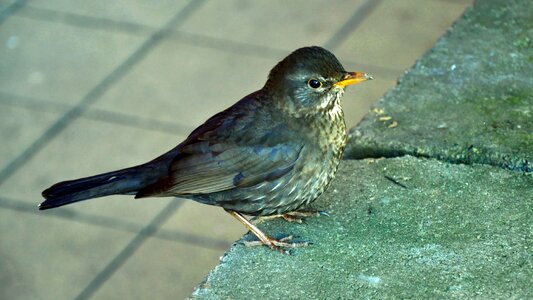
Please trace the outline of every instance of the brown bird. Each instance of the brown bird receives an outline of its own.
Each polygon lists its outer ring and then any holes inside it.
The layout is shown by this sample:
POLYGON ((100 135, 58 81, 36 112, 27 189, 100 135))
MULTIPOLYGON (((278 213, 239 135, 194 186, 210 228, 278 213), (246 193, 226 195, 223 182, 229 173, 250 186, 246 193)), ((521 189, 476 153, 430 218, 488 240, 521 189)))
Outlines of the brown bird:
POLYGON ((120 170, 84 178, 57 183, 41 193, 45 199, 38 207, 43 210, 89 199, 115 194, 135 195, 135 198, 172 196, 191 199, 206 204, 220 206, 246 226, 266 246, 284 252, 283 248, 299 246, 306 243, 291 243, 284 239, 276 240, 266 235, 242 215, 261 216, 283 215, 288 219, 292 216, 304 216, 309 214, 299 210, 316 199, 324 192, 335 175, 345 147, 347 136, 341 101, 346 86, 373 78, 362 72, 347 72, 333 54, 321 47, 313 46, 298 49, 277 64, 271 71, 263 88, 245 97, 227 109, 213 116, 191 133, 188 138, 170 151, 147 163, 120 170))

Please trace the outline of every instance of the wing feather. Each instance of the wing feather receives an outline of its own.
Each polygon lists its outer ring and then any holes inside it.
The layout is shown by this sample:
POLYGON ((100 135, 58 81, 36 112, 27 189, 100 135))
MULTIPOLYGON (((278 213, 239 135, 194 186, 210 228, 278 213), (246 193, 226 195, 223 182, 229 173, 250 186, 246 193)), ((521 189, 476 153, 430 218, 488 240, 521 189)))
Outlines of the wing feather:
POLYGON ((232 189, 252 186, 281 177, 291 171, 299 157, 305 143, 301 136, 295 136, 294 131, 287 130, 286 125, 274 112, 265 113, 268 109, 258 97, 262 95, 257 92, 246 97, 228 109, 212 117, 202 125, 192 132, 186 140, 168 153, 162 159, 172 156, 167 176, 163 177, 157 182, 139 191, 135 197, 190 195, 208 194, 232 189))
MULTIPOLYGON (((239 187, 252 186, 266 180, 271 181, 284 175, 291 170, 299 156, 301 147, 293 147, 293 145, 280 144, 268 147, 232 147, 227 144, 227 149, 222 152, 210 153, 192 154, 175 162, 171 168, 172 187, 168 190, 178 194, 202 194, 218 192, 239 187)), ((217 147, 219 152, 221 147, 217 147)))

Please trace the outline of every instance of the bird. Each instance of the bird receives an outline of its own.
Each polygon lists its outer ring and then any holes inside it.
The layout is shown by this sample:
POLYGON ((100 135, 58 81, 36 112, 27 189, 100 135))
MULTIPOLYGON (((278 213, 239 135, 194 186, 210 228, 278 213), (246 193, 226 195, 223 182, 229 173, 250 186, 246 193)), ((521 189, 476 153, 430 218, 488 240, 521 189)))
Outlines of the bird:
POLYGON ((258 243, 283 253, 289 248, 305 244, 270 237, 264 233, 246 217, 284 216, 288 221, 293 216, 306 216, 313 213, 301 210, 315 200, 325 191, 334 177, 340 163, 347 140, 347 135, 341 99, 347 86, 373 79, 371 75, 361 72, 347 72, 332 52, 318 46, 309 46, 295 50, 273 67, 263 87, 248 95, 226 109, 214 115, 190 133, 188 137, 171 150, 144 164, 83 178, 56 183, 42 192, 44 199, 38 206, 41 211, 85 200, 111 195, 133 195, 137 198, 156 197, 179 197, 222 208, 238 220, 259 239, 258 243))

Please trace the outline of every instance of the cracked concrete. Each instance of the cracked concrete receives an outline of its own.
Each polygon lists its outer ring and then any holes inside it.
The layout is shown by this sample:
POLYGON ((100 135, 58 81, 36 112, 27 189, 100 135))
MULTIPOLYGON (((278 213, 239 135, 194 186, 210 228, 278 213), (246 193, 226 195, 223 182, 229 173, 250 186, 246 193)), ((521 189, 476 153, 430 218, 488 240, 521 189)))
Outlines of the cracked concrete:
POLYGON ((432 157, 455 163, 478 163, 504 167, 512 170, 529 172, 533 171, 533 76, 533 18, 533 5, 527 1, 509 1, 497 4, 489 1, 479 1, 473 10, 469 10, 437 43, 434 47, 400 78, 398 86, 385 95, 359 125, 352 129, 348 148, 345 153, 345 158, 393 157, 407 154, 424 157, 432 157))
MULTIPOLYGON (((292 255, 283 255, 265 248, 248 248, 237 242, 223 257, 220 263, 193 294, 193 298, 206 299, 263 299, 267 298, 308 299, 415 298, 419 299, 440 298, 531 298, 533 292, 530 285, 533 274, 531 207, 533 176, 484 165, 469 166, 445 163, 434 159, 425 159, 406 156, 401 158, 354 160, 345 161, 330 189, 314 204, 312 208, 328 211, 331 216, 310 218, 303 224, 288 223, 280 219, 259 224, 265 232, 274 235, 292 234, 300 239, 313 242, 311 246, 292 250, 292 255)), ((254 238, 247 234, 244 239, 254 238)))
MULTIPOLYGON (((508 1, 477 1, 421 59, 401 78, 397 87, 388 92, 358 126, 351 130, 350 144, 336 179, 328 191, 312 207, 328 211, 332 216, 307 219, 303 225, 275 220, 259 224, 269 235, 293 234, 303 240, 314 242, 311 246, 292 250, 292 256, 281 255, 266 248, 250 249, 237 242, 222 258, 219 264, 191 296, 200 299, 256 299, 277 298, 300 299, 411 298, 422 299, 475 298, 486 299, 533 298, 532 280, 533 276, 533 178, 532 174, 533 146, 533 81, 533 43, 533 5, 527 0, 508 1)), ((248 234, 243 239, 253 238, 248 234)))

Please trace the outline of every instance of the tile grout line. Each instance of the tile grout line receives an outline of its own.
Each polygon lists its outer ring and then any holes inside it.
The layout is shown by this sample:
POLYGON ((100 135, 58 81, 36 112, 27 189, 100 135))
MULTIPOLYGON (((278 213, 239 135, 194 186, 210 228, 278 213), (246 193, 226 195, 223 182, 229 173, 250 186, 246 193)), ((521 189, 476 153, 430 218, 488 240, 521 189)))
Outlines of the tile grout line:
POLYGON ((338 31, 324 44, 326 48, 335 49, 342 44, 349 35, 349 33, 356 29, 380 4, 383 0, 368 0, 363 4, 362 4, 338 31))
MULTIPOLYGON (((60 23, 70 26, 99 30, 113 30, 127 34, 136 35, 152 32, 155 28, 145 25, 132 22, 122 21, 116 21, 99 17, 87 16, 65 12, 61 12, 37 7, 27 6, 18 16, 24 18, 48 22, 60 23)), ((195 33, 181 32, 177 30, 171 30, 172 32, 169 37, 169 41, 177 41, 200 47, 233 53, 240 53, 246 55, 252 55, 258 57, 283 57, 292 49, 280 49, 230 40, 200 35, 195 33)), ((344 32, 338 33, 335 35, 345 34, 357 27, 362 20, 368 16, 375 7, 381 0, 377 0, 361 5, 356 11, 356 15, 352 16, 342 28, 346 28, 344 32)), ((376 65, 370 65, 360 62, 351 62, 349 63, 359 65, 365 68, 375 68, 385 76, 388 73, 395 73, 404 71, 376 65)), ((329 44, 334 42, 326 42, 326 46, 329 44)))
MULTIPOLYGON (((137 233, 142 229, 143 225, 136 223, 105 216, 85 213, 65 208, 50 211, 43 214, 35 209, 35 205, 28 204, 20 200, 2 197, 0 195, 0 210, 3 209, 21 213, 29 214, 35 216, 43 216, 51 218, 75 222, 132 233, 137 233)), ((179 243, 185 243, 215 250, 225 250, 231 244, 224 240, 211 238, 195 234, 191 234, 177 230, 170 230, 161 228, 152 237, 179 243)), ((175 199, 170 201, 177 201, 175 199)))
MULTIPOLYGON (((80 118, 112 124, 127 126, 133 128, 167 133, 173 135, 188 135, 195 127, 183 124, 166 121, 162 121, 152 118, 145 118, 134 115, 127 114, 104 109, 95 108, 89 107, 80 118)), ((17 107, 33 111, 42 112, 59 113, 69 109, 72 105, 35 98, 7 93, 0 91, 0 105, 4 105, 13 107, 17 107)))
POLYGON ((154 33, 122 63, 109 74, 84 96, 78 104, 69 110, 53 124, 27 148, 0 171, 0 186, 20 167, 41 150, 51 140, 65 129, 71 123, 87 110, 89 106, 102 96, 109 88, 126 74, 156 46, 161 40, 172 32, 171 27, 177 26, 185 20, 190 14, 202 5, 204 1, 190 1, 189 4, 176 15, 159 30, 154 33))
MULTIPOLYGON (((45 214, 45 217, 81 223, 111 229, 132 233, 137 233, 142 228, 141 224, 104 216, 92 214, 85 214, 74 210, 62 209, 45 214)), ((210 238, 194 234, 190 234, 176 230, 160 229, 153 237, 179 243, 186 243, 197 246, 217 250, 226 250, 230 243, 224 240, 210 238)), ((10 200, 0 196, 0 210, 3 209, 32 215, 39 216, 39 212, 35 210, 35 206, 24 203, 19 200, 10 200)))
POLYGON ((105 30, 114 29, 119 32, 126 33, 132 35, 146 35, 157 30, 157 28, 152 26, 128 21, 119 21, 108 18, 90 16, 69 12, 59 11, 51 9, 36 7, 29 4, 16 16, 23 18, 45 22, 63 24, 74 27, 101 30, 105 30))
MULTIPOLYGON (((96 275, 92 281, 83 289, 76 299, 89 299, 136 251, 146 240, 146 239, 154 234, 164 222, 168 220, 181 205, 184 201, 172 201, 158 213, 153 219, 148 226, 144 227, 130 242, 123 250, 114 257, 100 273, 96 275)), ((172 32, 171 27, 175 27, 180 25, 199 8, 205 1, 191 1, 182 9, 159 30, 152 34, 149 39, 144 42, 142 46, 135 51, 122 65, 130 65, 125 71, 120 74, 117 79, 122 77, 126 72, 130 70, 132 66, 142 59, 152 49, 167 36, 172 32)), ((114 72, 106 77, 104 81, 111 76, 111 79, 114 72)))
POLYGON ((25 0, 17 0, 8 5, 5 9, 0 12, 0 25, 7 20, 8 17, 12 15, 25 6, 26 2, 25 0))
MULTIPOLYGON (((100 17, 88 16, 66 12, 61 12, 37 7, 27 6, 26 9, 19 14, 20 17, 40 21, 56 23, 60 23, 69 26, 97 30, 114 31, 132 35, 146 34, 146 32, 151 32, 156 29, 148 25, 125 21, 116 21, 109 19, 100 17)), ((204 36, 192 33, 179 32, 173 29, 171 36, 178 37, 175 39, 184 39, 192 44, 198 43, 209 48, 221 49, 214 47, 209 47, 210 44, 229 44, 232 52, 238 51, 242 53, 250 52, 260 56, 284 55, 287 51, 283 49, 277 49, 264 46, 258 46, 251 44, 237 42, 223 39, 204 36), (242 51, 244 47, 246 50, 242 51)))
POLYGON ((155 234, 160 226, 174 214, 184 201, 172 201, 154 217, 151 222, 140 231, 137 234, 123 249, 123 250, 116 255, 107 265, 81 292, 75 299, 89 299, 135 252, 147 239, 155 234))

